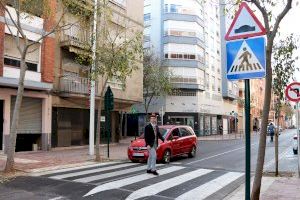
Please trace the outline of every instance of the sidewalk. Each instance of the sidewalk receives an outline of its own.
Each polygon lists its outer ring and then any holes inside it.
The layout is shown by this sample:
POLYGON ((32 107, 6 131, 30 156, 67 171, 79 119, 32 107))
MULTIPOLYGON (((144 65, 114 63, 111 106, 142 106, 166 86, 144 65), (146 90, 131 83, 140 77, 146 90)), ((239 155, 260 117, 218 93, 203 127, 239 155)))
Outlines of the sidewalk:
MULTIPOLYGON (((260 199, 265 200, 300 200, 300 179, 295 177, 288 178, 284 177, 263 177, 262 180, 261 192, 260 199)), ((227 196, 224 200, 240 200, 245 198, 245 184, 243 184, 232 193, 227 196)), ((252 178, 251 186, 251 188, 253 183, 253 179, 252 178)))
MULTIPOLYGON (((15 155, 15 169, 26 172, 33 172, 46 171, 52 169, 71 167, 82 165, 92 164, 95 157, 88 154, 88 146, 81 146, 79 147, 55 148, 50 151, 24 152, 17 152, 15 155)), ((101 145, 100 152, 103 162, 111 160, 127 160, 127 149, 130 143, 135 138, 129 137, 120 141, 120 143, 116 143, 110 144, 110 156, 108 160, 107 153, 107 145, 101 145)), ((0 153, 0 170, 4 169, 6 159, 6 155, 0 153)))
MULTIPOLYGON (((202 141, 203 139, 204 141, 211 140, 229 140, 242 139, 244 138, 244 134, 242 133, 231 133, 229 134, 225 134, 221 135, 219 134, 204 136, 200 136, 199 135, 198 140, 202 141)), ((259 133, 257 132, 252 132, 251 135, 251 137, 259 135, 259 133)))

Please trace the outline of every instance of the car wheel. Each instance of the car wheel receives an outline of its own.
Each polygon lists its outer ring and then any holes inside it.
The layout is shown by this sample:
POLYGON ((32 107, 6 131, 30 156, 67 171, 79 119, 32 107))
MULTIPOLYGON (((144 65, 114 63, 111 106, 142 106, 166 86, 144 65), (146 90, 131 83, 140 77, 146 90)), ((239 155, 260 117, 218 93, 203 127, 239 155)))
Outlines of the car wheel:
POLYGON ((298 150, 297 149, 293 149, 293 153, 296 155, 298 152, 298 150))
POLYGON ((191 158, 195 157, 196 153, 196 148, 194 145, 191 151, 191 152, 187 155, 191 158))
POLYGON ((171 157, 171 151, 170 150, 166 150, 163 155, 163 157, 162 162, 165 163, 170 163, 171 157))

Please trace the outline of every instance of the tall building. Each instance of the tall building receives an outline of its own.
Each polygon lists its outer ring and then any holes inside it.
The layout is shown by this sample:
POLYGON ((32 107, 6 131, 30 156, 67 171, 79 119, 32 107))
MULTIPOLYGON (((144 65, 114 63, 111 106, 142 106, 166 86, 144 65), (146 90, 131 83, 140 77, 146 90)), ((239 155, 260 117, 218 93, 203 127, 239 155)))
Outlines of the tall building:
POLYGON ((165 97, 161 97, 150 105, 149 112, 158 112, 163 109, 163 124, 186 124, 191 126, 200 135, 207 135, 221 133, 225 134, 231 132, 235 129, 233 113, 237 113, 237 105, 235 100, 238 95, 238 88, 236 84, 228 83, 224 78, 224 61, 222 55, 224 52, 222 48, 222 37, 225 25, 222 24, 220 7, 218 2, 195 0, 144 0, 144 48, 149 49, 154 53, 161 58, 163 67, 168 67, 173 72, 176 77, 171 80, 176 90, 171 94, 165 97), (218 131, 222 126, 223 132, 218 131))
MULTIPOLYGON (((33 143, 37 145, 38 149, 46 150, 55 147, 82 145, 88 144, 89 138, 89 77, 90 66, 76 63, 77 55, 87 54, 84 43, 91 40, 91 27, 83 26, 79 23, 80 19, 71 11, 86 11, 91 13, 83 19, 92 20, 93 1, 89 0, 75 1, 74 2, 75 8, 71 7, 61 20, 61 25, 72 24, 72 26, 51 34, 42 41, 34 46, 36 50, 26 56, 26 60, 28 67, 25 78, 25 91, 21 110, 16 149, 17 151, 32 150, 33 143)), ((0 127, 0 150, 5 147, 10 130, 13 109, 18 86, 20 57, 10 32, 1 20, 0 25, 0 120, 4 119, 0 127)), ((136 103, 142 102, 142 86, 143 76, 142 63, 137 70, 133 71, 131 77, 126 80, 126 87, 120 82, 115 79, 108 80, 105 86, 102 76, 96 82, 96 109, 98 107, 100 96, 100 88, 110 85, 114 94, 114 108, 111 123, 112 136, 111 140, 118 141, 122 116, 121 112, 129 111, 131 106, 136 103)), ((117 20, 122 19, 141 33, 143 29, 143 2, 134 0, 109 0, 112 16, 111 20, 114 27, 124 30, 126 26, 117 20)), ((53 25, 60 19, 62 10, 67 4, 59 0, 51 0, 51 10, 56 14, 46 20, 34 14, 27 20, 20 21, 29 40, 35 41, 43 33, 50 30, 53 25)), ((1 17, 9 19, 8 14, 0 10, 1 17)), ((105 119, 104 114, 100 119, 102 130, 104 126, 105 119)), ((8 5, 8 9, 13 13, 15 9, 8 5)), ((106 137, 103 131, 100 137, 106 137)), ((13 24, 8 25, 13 29, 13 24)), ((97 117, 95 121, 96 127, 97 117)))

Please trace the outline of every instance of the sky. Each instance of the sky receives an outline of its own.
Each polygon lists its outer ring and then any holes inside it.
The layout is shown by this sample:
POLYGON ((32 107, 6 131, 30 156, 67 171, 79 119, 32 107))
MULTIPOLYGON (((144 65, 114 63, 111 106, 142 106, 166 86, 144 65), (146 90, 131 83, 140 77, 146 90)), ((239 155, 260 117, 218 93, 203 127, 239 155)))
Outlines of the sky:
MULTIPOLYGON (((296 54, 299 58, 300 59, 300 23, 299 25, 300 15, 300 4, 297 6, 294 5, 290 11, 281 23, 281 29, 282 35, 280 36, 281 40, 286 35, 290 35, 288 34, 293 33, 298 36, 299 36, 298 48, 296 54)), ((296 78, 300 83, 300 72, 297 72, 296 74, 296 78)), ((300 69, 300 60, 299 60, 298 59, 296 66, 298 66, 300 69)))

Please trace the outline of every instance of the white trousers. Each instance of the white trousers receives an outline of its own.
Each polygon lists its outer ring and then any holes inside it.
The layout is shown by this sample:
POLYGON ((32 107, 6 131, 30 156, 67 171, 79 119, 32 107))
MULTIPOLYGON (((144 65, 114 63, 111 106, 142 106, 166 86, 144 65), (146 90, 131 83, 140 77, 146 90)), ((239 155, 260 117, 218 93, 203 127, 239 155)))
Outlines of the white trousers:
POLYGON ((148 152, 149 152, 149 156, 147 162, 147 166, 148 164, 147 170, 150 170, 155 171, 156 169, 156 161, 157 157, 156 150, 153 146, 148 152))

